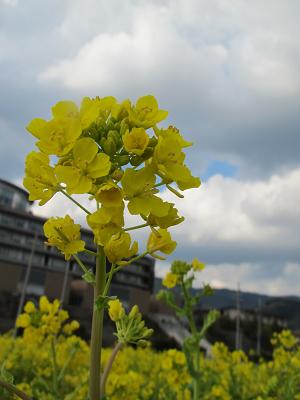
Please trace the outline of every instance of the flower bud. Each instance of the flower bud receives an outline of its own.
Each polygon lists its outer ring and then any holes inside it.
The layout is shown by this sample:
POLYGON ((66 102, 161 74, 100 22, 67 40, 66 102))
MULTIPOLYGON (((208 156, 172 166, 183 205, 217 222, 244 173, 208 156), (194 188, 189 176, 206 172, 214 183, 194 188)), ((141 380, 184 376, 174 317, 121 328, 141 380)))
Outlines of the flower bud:
POLYGON ((130 159, 129 155, 123 155, 119 157, 118 160, 120 166, 121 166, 125 165, 129 163, 130 159))
POLYGON ((150 335, 151 337, 154 331, 153 329, 145 329, 145 330, 143 335, 145 339, 150 337, 150 335))
POLYGON ((141 340, 138 341, 137 344, 139 347, 144 348, 149 346, 150 345, 148 341, 146 340, 141 339, 141 340))
POLYGON ((35 312, 36 310, 35 304, 31 301, 28 301, 25 306, 24 309, 24 310, 27 314, 31 314, 35 312))
POLYGON ((121 169, 117 169, 113 172, 112 177, 113 179, 117 181, 120 181, 121 180, 124 173, 121 169))
POLYGON ((120 319, 124 317, 125 313, 125 311, 121 302, 117 299, 116 299, 108 302, 108 307, 109 307, 108 311, 110 319, 115 322, 120 320, 120 319))
POLYGON ((132 319, 139 313, 139 309, 137 305, 134 305, 131 310, 129 314, 129 318, 132 319))
POLYGON ((135 155, 133 156, 132 156, 130 160, 130 164, 133 166, 137 166, 143 162, 143 158, 140 156, 135 155))

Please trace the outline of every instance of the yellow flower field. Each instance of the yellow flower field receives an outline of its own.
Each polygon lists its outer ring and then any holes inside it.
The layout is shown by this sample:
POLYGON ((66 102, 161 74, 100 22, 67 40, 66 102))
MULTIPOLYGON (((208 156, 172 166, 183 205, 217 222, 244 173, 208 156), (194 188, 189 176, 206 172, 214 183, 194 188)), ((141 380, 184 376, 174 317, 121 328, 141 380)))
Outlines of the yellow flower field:
MULTIPOLYGON (((1 377, 9 382, 12 378, 19 389, 38 400, 86 400, 88 395, 88 379, 89 347, 87 343, 73 333, 79 326, 77 321, 70 321, 67 311, 59 309, 59 301, 50 302, 43 296, 38 309, 31 301, 26 304, 24 311, 17 320, 17 326, 23 329, 23 334, 15 339, 8 333, 0 336, 0 353, 1 377)), ((249 360, 246 354, 241 351, 230 352, 224 344, 218 343, 213 346, 212 359, 201 357, 201 374, 200 378, 201 399, 206 400, 228 399, 241 400, 300 400, 300 347, 296 338, 287 330, 273 337, 273 361, 261 361, 257 364, 249 360)), ((151 400, 187 400, 191 398, 191 382, 183 352, 174 349, 158 352, 149 347, 143 348, 126 347, 118 353, 107 382, 106 391, 108 400, 136 400, 140 399, 151 400)), ((102 371, 108 360, 112 350, 105 348, 102 360, 102 371)), ((0 399, 17 399, 0 388, 0 399)))

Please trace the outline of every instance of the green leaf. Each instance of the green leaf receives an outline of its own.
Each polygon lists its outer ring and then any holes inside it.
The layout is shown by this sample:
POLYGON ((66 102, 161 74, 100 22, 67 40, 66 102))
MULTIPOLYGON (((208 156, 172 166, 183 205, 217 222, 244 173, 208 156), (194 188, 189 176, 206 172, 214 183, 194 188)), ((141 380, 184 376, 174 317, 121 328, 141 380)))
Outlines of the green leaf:
POLYGON ((157 295, 157 299, 164 302, 165 303, 177 312, 180 312, 180 308, 176 305, 176 302, 174 294, 172 291, 160 290, 157 295))
POLYGON ((106 308, 108 307, 108 303, 110 300, 114 300, 118 297, 114 296, 105 296, 99 295, 94 304, 95 309, 97 309, 99 311, 104 308, 106 308))
POLYGON ((211 296, 213 294, 213 290, 209 284, 205 284, 203 287, 203 296, 211 296))
POLYGON ((194 365, 194 360, 193 355, 195 354, 195 350, 199 345, 199 340, 195 341, 195 338, 191 337, 189 337, 184 340, 183 347, 183 351, 185 355, 187 364, 187 367, 190 374, 193 378, 198 379, 200 378, 200 373, 195 370, 194 365))
POLYGON ((185 280, 184 282, 187 289, 190 289, 192 286, 194 279, 194 275, 186 279, 185 280))
POLYGON ((87 283, 94 284, 95 282, 95 277, 94 273, 90 270, 89 271, 82 275, 82 279, 84 279, 87 283))
POLYGON ((211 310, 207 315, 204 320, 202 328, 200 332, 201 336, 204 336, 205 332, 209 329, 210 326, 214 324, 217 319, 219 318, 220 314, 220 312, 216 310, 211 310))
POLYGON ((8 372, 5 368, 5 362, 1 365, 0 374, 1 378, 5 381, 11 384, 13 384, 14 380, 14 378, 12 374, 8 372))

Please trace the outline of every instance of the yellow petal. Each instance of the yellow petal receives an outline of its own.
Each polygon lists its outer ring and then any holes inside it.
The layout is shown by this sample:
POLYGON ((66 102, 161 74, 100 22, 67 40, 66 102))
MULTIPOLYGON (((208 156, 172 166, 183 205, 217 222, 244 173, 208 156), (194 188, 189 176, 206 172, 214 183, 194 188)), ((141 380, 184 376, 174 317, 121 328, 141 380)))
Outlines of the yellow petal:
POLYGON ((55 119, 61 119, 78 117, 78 110, 77 106, 74 102, 70 101, 61 101, 56 104, 56 105, 52 107, 52 113, 55 119))
POLYGON ((59 165, 54 168, 54 170, 56 175, 60 183, 64 183, 68 186, 66 187, 71 187, 76 186, 80 178, 80 173, 78 169, 74 167, 70 166, 65 166, 59 165))
POLYGON ((128 209, 131 214, 134 215, 142 214, 148 216, 149 212, 150 214, 151 206, 148 197, 144 197, 140 196, 142 197, 135 197, 130 200, 128 204, 128 209))
POLYGON ((88 97, 84 97, 81 103, 80 112, 80 116, 82 129, 86 129, 87 128, 96 120, 99 115, 100 107, 100 101, 97 99, 91 99, 88 97))
POLYGON ((96 143, 93 139, 89 138, 84 138, 77 140, 77 141, 73 149, 73 153, 75 160, 81 161, 85 161, 89 163, 93 160, 96 155, 98 151, 98 147, 96 143))
MULTIPOLYGON (((165 202, 160 198, 154 195, 152 195, 148 200, 151 212, 154 216, 161 217, 163 217, 167 215, 169 211, 170 207, 169 203, 167 202, 165 202)), ((149 214, 144 214, 147 215, 149 214)))
POLYGON ((101 154, 97 154, 93 161, 88 165, 87 170, 88 173, 91 178, 95 178, 107 176, 109 173, 111 166, 110 157, 103 153, 99 153, 101 154))
POLYGON ((47 123, 48 122, 40 118, 35 118, 30 122, 26 128, 32 135, 38 138, 42 137, 41 136, 41 132, 45 127, 45 126, 47 123))
POLYGON ((73 186, 67 191, 71 194, 82 194, 89 193, 92 187, 92 182, 90 178, 86 176, 80 176, 79 180, 76 185, 77 186, 73 186))

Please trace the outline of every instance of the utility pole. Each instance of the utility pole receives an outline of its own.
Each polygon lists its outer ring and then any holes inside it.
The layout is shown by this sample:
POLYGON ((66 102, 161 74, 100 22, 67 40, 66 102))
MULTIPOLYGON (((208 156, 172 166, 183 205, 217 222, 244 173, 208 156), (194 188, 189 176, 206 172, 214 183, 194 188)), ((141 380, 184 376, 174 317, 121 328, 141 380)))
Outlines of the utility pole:
POLYGON ((257 350, 257 355, 260 356, 261 354, 261 343, 262 325, 262 302, 261 297, 259 297, 258 301, 258 305, 257 322, 257 347, 256 352, 257 350))
POLYGON ((69 275, 70 265, 70 261, 67 261, 65 269, 63 284, 62 289, 60 300, 61 307, 63 307, 64 301, 65 301, 65 297, 67 285, 69 275))
MULTIPOLYGON (((32 267, 33 259, 35 251, 38 233, 36 228, 34 235, 34 238, 32 244, 31 251, 29 257, 22 289, 18 307, 16 318, 17 319, 18 317, 22 312, 24 305, 25 298, 29 281, 31 271, 32 267)), ((15 338, 17 334, 17 330, 15 328, 14 332, 14 336, 15 338)))
POLYGON ((241 344, 240 321, 240 284, 238 281, 237 285, 236 300, 236 329, 235 346, 236 350, 239 350, 241 348, 241 344))

